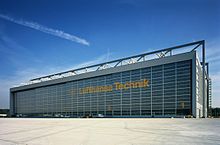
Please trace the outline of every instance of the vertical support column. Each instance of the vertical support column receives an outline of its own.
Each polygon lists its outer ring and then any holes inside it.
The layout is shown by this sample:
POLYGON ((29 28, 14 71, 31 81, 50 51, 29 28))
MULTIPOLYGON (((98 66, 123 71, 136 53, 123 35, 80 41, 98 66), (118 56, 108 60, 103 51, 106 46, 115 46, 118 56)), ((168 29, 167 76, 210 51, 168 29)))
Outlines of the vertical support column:
POLYGON ((162 116, 164 116, 164 65, 162 65, 162 82, 163 86, 162 84, 163 89, 162 87, 163 91, 163 99, 162 110, 163 108, 162 112, 162 116))
MULTIPOLYGON (((107 96, 106 97, 107 93, 105 91, 104 93, 105 97, 103 98, 105 99, 104 102, 104 114, 106 117, 106 112, 107 104, 106 106, 107 103, 106 102, 107 98, 106 100, 107 96)), ((105 75, 105 85, 103 86, 107 86, 107 80, 105 75)), ((91 107, 91 98, 90 100, 90 109, 91 107)), ((91 84, 91 86, 92 86, 92 85, 91 84)), ((91 95, 90 94, 90 96, 91 96, 91 95)), ((91 112, 91 109, 90 110, 91 112)))
MULTIPOLYGON (((130 92, 129 95, 130 93, 130 99, 129 97, 130 101, 129 100, 130 103, 130 115, 131 113, 132 101, 131 102, 132 96, 132 90, 133 89, 129 88, 130 92)), ((132 82, 131 73, 131 71, 129 71, 129 78, 130 82, 132 82)))
POLYGON ((175 116, 177 116, 177 63, 175 63, 175 116))
MULTIPOLYGON (((140 103, 140 108, 139 113, 140 111, 140 116, 142 116, 142 110, 141 112, 142 108, 142 88, 138 89, 140 90, 140 101, 139 105, 140 103)), ((140 80, 142 80, 142 69, 140 69, 140 75, 139 73, 140 77, 140 80)))
MULTIPOLYGON (((97 91, 96 93, 96 111, 98 115, 99 113, 99 96, 97 91)), ((98 79, 96 79, 96 86, 98 86, 98 79)), ((114 114, 114 110, 112 114, 113 116, 114 114)), ((113 107, 112 111, 114 109, 113 107)))
MULTIPOLYGON (((83 115, 84 117, 86 113, 85 112, 85 94, 82 93, 83 106, 83 115)), ((83 87, 85 87, 85 80, 82 80, 83 87)))
POLYGON ((197 76, 196 71, 196 53, 195 51, 192 61, 192 83, 191 81, 192 89, 192 97, 191 95, 192 99, 192 113, 193 117, 197 118, 197 104, 196 106, 197 102, 197 97, 196 88, 197 90, 196 83, 196 74, 197 76))
MULTIPOLYGON (((123 115, 122 110, 123 112, 122 108, 122 104, 123 106, 122 101, 122 89, 120 89, 120 115, 121 117, 123 115)), ((122 83, 122 72, 120 72, 120 83, 122 83)), ((131 110, 131 107, 130 108, 131 110)))
POLYGON ((12 92, 10 90, 10 116, 16 115, 15 114, 15 97, 14 97, 12 92))
POLYGON ((202 72, 203 70, 202 74, 203 73, 202 75, 203 79, 202 77, 203 81, 202 86, 203 92, 202 90, 203 94, 203 118, 207 117, 206 116, 206 102, 205 89, 206 91, 205 86, 205 42, 203 39, 202 44, 202 72))
MULTIPOLYGON (((90 98, 89 101, 90 105, 89 110, 91 116, 92 114, 92 110, 91 108, 92 104, 91 102, 92 98, 91 100, 92 96, 90 92, 89 97, 90 98)), ((89 83, 90 87, 92 87, 92 83, 91 79, 89 83)), ((105 105, 105 104, 104 103, 104 105, 105 105)))
POLYGON ((79 117, 79 113, 78 108, 79 107, 78 102, 79 93, 79 89, 78 85, 79 81, 76 81, 76 91, 77 89, 76 94, 77 99, 75 100, 77 100, 76 105, 76 113, 77 117, 79 117))
POLYGON ((206 91, 207 89, 207 99, 206 101, 207 105, 206 103, 207 109, 207 117, 210 116, 210 112, 209 103, 209 63, 206 63, 206 67, 207 77, 206 81, 207 83, 206 91))
POLYGON ((151 91, 151 118, 153 114, 152 113, 152 66, 151 69, 151 79, 150 83, 151 91))

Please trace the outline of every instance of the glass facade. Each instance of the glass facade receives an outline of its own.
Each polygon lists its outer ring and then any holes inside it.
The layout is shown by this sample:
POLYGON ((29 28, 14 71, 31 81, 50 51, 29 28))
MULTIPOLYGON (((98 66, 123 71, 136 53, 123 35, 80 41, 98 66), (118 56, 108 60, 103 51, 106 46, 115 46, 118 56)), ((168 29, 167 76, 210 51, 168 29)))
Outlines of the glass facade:
POLYGON ((89 114, 95 116, 101 114, 107 117, 137 117, 144 116, 142 117, 163 116, 191 115, 192 93, 192 64, 191 60, 178 62, 155 66, 105 75, 96 77, 79 80, 32 89, 13 93, 15 100, 15 113, 32 116, 50 116, 65 115, 73 117, 81 117, 89 114), (115 89, 115 82, 122 84, 130 83, 130 86, 125 89, 115 89), (141 86, 139 84, 135 87, 133 82, 140 82, 147 79, 148 85, 146 86, 141 86), (112 86, 112 88, 102 90, 101 86, 112 86), (81 92, 84 88, 88 88, 88 92, 81 92), (98 91, 94 91, 94 88, 99 89, 98 91))

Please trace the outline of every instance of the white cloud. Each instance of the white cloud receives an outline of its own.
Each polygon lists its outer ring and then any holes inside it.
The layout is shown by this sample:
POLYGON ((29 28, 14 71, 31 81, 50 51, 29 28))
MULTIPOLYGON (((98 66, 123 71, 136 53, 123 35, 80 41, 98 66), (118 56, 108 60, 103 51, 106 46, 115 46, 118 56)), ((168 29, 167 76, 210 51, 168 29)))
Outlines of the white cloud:
POLYGON ((61 72, 65 70, 68 70, 82 67, 100 63, 106 61, 106 60, 109 55, 110 54, 104 54, 98 57, 93 60, 86 61, 76 65, 72 67, 70 66, 62 67, 46 66, 42 68, 29 68, 22 70, 17 70, 14 75, 9 76, 6 78, 0 78, 0 108, 8 108, 9 106, 9 89, 14 86, 28 81, 29 80, 34 78, 51 74, 61 72))
POLYGON ((215 40, 209 41, 206 42, 206 55, 207 61, 212 63, 213 62, 216 60, 219 60, 220 59, 220 55, 217 54, 220 54, 220 48, 219 50, 220 44, 220 38, 216 38, 215 40))
POLYGON ((67 33, 60 30, 58 30, 50 28, 47 27, 34 22, 30 22, 23 20, 17 20, 13 18, 6 15, 0 14, 0 18, 1 18, 14 23, 28 27, 42 32, 55 36, 68 40, 79 43, 85 45, 89 46, 90 45, 88 41, 84 39, 78 37, 67 33))

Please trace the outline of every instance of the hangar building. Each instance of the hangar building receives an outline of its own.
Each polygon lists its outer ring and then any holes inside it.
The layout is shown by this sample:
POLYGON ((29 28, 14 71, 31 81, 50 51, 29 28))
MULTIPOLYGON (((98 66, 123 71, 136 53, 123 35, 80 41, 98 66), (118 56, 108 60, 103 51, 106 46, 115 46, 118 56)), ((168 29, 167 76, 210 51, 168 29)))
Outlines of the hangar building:
POLYGON ((10 89, 10 110, 11 116, 44 117, 83 117, 88 116, 99 117, 100 115, 104 117, 181 117, 185 116, 202 117, 207 117, 210 107, 211 88, 208 86, 212 84, 208 74, 208 63, 205 62, 205 40, 195 42, 173 47, 133 56, 99 64, 50 75, 30 80, 29 82, 10 89), (202 53, 201 57, 199 52, 202 53))

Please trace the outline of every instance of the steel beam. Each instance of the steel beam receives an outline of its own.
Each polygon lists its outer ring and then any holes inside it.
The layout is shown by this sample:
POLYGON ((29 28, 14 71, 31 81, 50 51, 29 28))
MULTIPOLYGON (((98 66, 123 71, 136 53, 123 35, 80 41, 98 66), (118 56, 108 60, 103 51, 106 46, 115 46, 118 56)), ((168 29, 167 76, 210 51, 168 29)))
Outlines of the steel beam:
POLYGON ((137 55, 124 58, 111 61, 98 64, 89 66, 76 69, 67 71, 54 74, 50 75, 37 78, 31 80, 29 81, 33 81, 38 80, 42 78, 54 76, 54 75, 56 76, 57 75, 61 75, 65 73, 78 71, 83 70, 86 68, 90 68, 104 66, 102 65, 107 64, 116 63, 115 67, 124 60, 128 60, 128 59, 140 57, 144 57, 148 55, 155 54, 168 51, 168 52, 173 50, 194 45, 197 45, 195 44, 199 45, 205 41, 203 39, 202 41, 198 41, 190 43, 184 44, 185 45, 180 45, 168 48, 162 49, 163 50, 158 50, 151 52, 146 53, 137 55))
POLYGON ((203 39, 202 44, 202 74, 203 78, 201 79, 203 79, 202 83, 203 81, 202 86, 203 92, 202 90, 203 94, 203 116, 205 119, 206 115, 206 101, 205 90, 206 92, 205 87, 205 42, 203 39))

